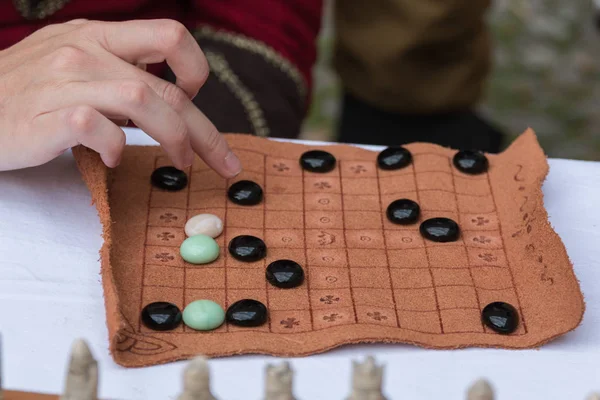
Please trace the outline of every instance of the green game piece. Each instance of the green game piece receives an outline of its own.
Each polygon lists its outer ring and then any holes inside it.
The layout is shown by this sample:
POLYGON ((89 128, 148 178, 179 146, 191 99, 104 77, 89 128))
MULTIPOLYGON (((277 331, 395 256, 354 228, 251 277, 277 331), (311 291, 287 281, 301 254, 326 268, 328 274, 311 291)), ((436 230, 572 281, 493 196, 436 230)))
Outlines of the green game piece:
POLYGON ((180 253, 183 259, 188 262, 194 264, 204 264, 209 263, 217 259, 220 253, 220 249, 219 246, 214 239, 209 236, 200 234, 198 235, 192 236, 183 241, 180 247, 180 253))
POLYGON ((183 312, 183 321, 187 327, 197 330, 206 331, 215 329, 222 325, 225 320, 225 312, 219 304, 210 300, 196 300, 187 305, 183 312))

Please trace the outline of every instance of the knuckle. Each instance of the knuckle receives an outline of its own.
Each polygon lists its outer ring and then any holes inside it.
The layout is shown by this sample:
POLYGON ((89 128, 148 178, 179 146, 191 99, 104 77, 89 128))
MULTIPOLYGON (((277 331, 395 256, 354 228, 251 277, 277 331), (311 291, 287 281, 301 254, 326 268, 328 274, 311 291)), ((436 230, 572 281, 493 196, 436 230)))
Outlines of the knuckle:
POLYGON ((89 106, 77 106, 68 114, 68 118, 67 122, 72 131, 81 134, 88 134, 92 132, 95 126, 96 118, 97 115, 95 110, 89 106))
POLYGON ((221 141, 221 134, 215 129, 211 129, 207 134, 205 140, 205 144, 207 148, 207 151, 212 153, 213 152, 217 151, 220 145, 221 141))
POLYGON ((178 146, 185 143, 188 138, 188 130, 186 125, 184 121, 180 117, 174 127, 171 135, 169 135, 169 140, 173 145, 178 146))
POLYGON ((148 102, 150 95, 151 88, 148 85, 141 81, 126 81, 121 83, 118 91, 120 96, 124 101, 127 104, 134 107, 142 107, 148 102))
POLYGON ((177 111, 181 111, 189 99, 184 91, 179 87, 171 83, 167 83, 164 87, 162 94, 162 97, 165 102, 173 107, 173 109, 177 111))
POLYGON ((53 51, 52 56, 51 66, 55 69, 59 70, 70 69, 83 65, 85 60, 86 55, 84 51, 76 47, 72 46, 63 46, 53 51))
POLYGON ((179 22, 170 20, 164 22, 164 26, 159 30, 160 34, 160 39, 161 45, 168 49, 175 48, 179 46, 185 41, 187 36, 189 33, 186 27, 179 22))

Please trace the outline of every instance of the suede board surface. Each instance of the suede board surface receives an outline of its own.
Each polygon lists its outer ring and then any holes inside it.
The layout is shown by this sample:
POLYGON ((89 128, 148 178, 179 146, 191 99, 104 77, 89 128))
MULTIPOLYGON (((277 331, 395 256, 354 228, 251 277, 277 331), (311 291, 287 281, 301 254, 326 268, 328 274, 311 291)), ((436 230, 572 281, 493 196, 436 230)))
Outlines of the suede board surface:
POLYGON ((199 354, 214 357, 253 353, 283 356, 306 356, 347 344, 373 342, 406 343, 429 348, 497 347, 511 349, 535 348, 578 327, 584 314, 584 300, 563 243, 548 222, 541 189, 549 167, 533 131, 528 130, 500 155, 487 155, 490 165, 487 174, 466 175, 452 167, 453 150, 426 143, 407 144, 414 162, 402 170, 386 171, 376 168, 377 153, 347 145, 321 146, 338 158, 335 170, 322 175, 301 170, 298 159, 303 152, 320 147, 278 142, 240 134, 224 135, 242 162, 245 170, 235 179, 225 181, 198 159, 187 171, 190 185, 180 192, 167 192, 151 187, 150 176, 155 168, 171 163, 158 146, 127 146, 120 167, 108 171, 96 153, 79 146, 73 152, 103 224, 104 244, 100 252, 111 354, 118 365, 140 367, 187 359, 199 354), (244 297, 262 301, 269 309, 269 323, 257 328, 243 328, 225 324, 211 332, 199 332, 183 326, 169 332, 154 332, 140 323, 141 308, 154 301, 170 301, 182 309, 196 299, 212 299, 225 307, 244 297), (183 262, 178 249, 185 236, 183 227, 188 218, 199 213, 212 213, 222 218, 226 228, 217 240, 222 252, 215 262, 198 266, 183 262), (509 335, 496 334, 481 323, 481 309, 493 301, 509 302, 519 311, 520 321, 517 331, 509 335), (275 289, 265 280, 265 268, 271 261, 286 258, 301 263, 307 276, 303 285, 293 289, 275 289), (252 263, 238 262, 227 253, 227 244, 235 235, 251 234, 264 239, 268 250, 267 259, 252 263), (449 217, 460 223, 461 237, 458 242, 438 243, 425 240, 419 235, 419 222, 431 217, 449 217), (384 215, 388 204, 401 197, 417 201, 423 211, 418 224, 407 226, 392 225, 384 215), (266 193, 263 202, 255 206, 238 206, 226 199, 229 185, 243 178, 257 182, 266 193))

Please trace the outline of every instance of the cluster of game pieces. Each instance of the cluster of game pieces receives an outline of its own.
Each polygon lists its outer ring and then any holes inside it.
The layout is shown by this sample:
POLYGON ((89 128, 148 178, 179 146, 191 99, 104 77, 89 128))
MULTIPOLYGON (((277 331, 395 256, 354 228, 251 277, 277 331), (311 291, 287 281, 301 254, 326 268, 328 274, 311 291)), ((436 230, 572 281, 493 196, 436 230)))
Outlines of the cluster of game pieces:
MULTIPOLYGON (((256 299, 242 299, 229 306, 226 313, 220 305, 210 300, 196 300, 187 305, 182 313, 176 305, 165 302, 147 304, 142 311, 142 320, 147 327, 161 331, 174 329, 182 323, 195 330, 210 330, 218 328, 226 321, 236 326, 253 327, 266 323, 268 319, 268 308, 256 299)), ((184 260, 192 264, 206 264, 216 260, 221 252, 215 239, 223 232, 223 223, 217 216, 210 214, 200 214, 189 219, 185 226, 186 240, 181 244, 180 253, 184 260)), ((290 289, 300 286, 305 278, 303 267, 293 260, 281 259, 270 263, 266 269, 265 278, 273 286, 284 289, 290 289)), ((514 307, 504 302, 493 302, 484 307, 481 316, 484 323, 495 332, 506 334, 514 332, 518 325, 518 313, 514 307)), ((267 248, 263 240, 255 236, 241 235, 232 239, 228 246, 229 255, 242 262, 255 262, 266 257, 267 248)), ((453 242, 460 238, 460 226, 450 218, 437 217, 425 220, 420 224, 419 232, 427 240, 437 242, 453 242)), ((227 192, 228 200, 240 206, 251 206, 262 203, 264 196, 261 186, 249 180, 241 180, 231 185, 227 192)), ((392 201, 387 207, 386 216, 391 223, 402 225, 416 224, 420 216, 420 205, 412 200, 403 198, 392 201)), ((158 188, 169 191, 183 190, 188 184, 187 174, 173 167, 168 166, 156 169, 151 176, 151 183, 158 188)), ((456 153, 453 160, 454 167, 463 173, 474 175, 487 172, 489 164, 486 156, 482 152, 462 150, 456 153)), ((312 150, 304 153, 298 161, 304 170, 313 173, 326 173, 336 169, 337 159, 331 154, 322 150, 312 150)), ((377 166, 383 170, 396 170, 407 167, 413 162, 412 154, 405 147, 397 146, 388 148, 377 155, 377 166)))

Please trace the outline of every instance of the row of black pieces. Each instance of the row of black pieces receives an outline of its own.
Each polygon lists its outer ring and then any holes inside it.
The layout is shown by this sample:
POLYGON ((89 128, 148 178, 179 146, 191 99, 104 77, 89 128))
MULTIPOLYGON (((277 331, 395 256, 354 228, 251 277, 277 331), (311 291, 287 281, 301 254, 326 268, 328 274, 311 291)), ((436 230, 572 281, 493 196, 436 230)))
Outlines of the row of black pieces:
MULTIPOLYGON (((172 166, 164 166, 156 169, 151 176, 151 183, 161 189, 171 191, 183 190, 188 184, 188 178, 186 173, 172 166)), ((481 151, 461 150, 456 153, 453 158, 453 164, 459 171, 469 174, 478 174, 486 172, 489 164, 485 155, 481 151)), ((336 158, 330 153, 322 150, 311 150, 302 154, 300 158, 300 166, 307 171, 318 173, 326 173, 335 169, 337 162, 336 158)), ((406 167, 412 163, 412 155, 409 150, 401 146, 389 147, 378 154, 377 161, 378 167, 384 170, 396 170, 406 167)), ((262 199, 262 189, 254 183, 249 181, 243 181, 233 185, 228 194, 231 199, 237 203, 245 205, 251 205, 258 204, 262 199)))
MULTIPOLYGON (((144 325, 150 329, 158 331, 168 331, 176 328, 182 323, 182 311, 174 304, 166 302, 156 302, 146 305, 142 311, 141 318, 144 325)), ((243 299, 233 303, 227 309, 225 318, 227 322, 233 325, 245 327, 254 327, 262 325, 267 322, 268 318, 267 316, 268 312, 264 304, 256 300, 250 299, 243 299)), ((519 322, 519 317, 517 311, 512 305, 502 302, 494 302, 487 305, 481 312, 481 319, 484 324, 495 332, 502 334, 510 334, 517 330, 519 322)))

